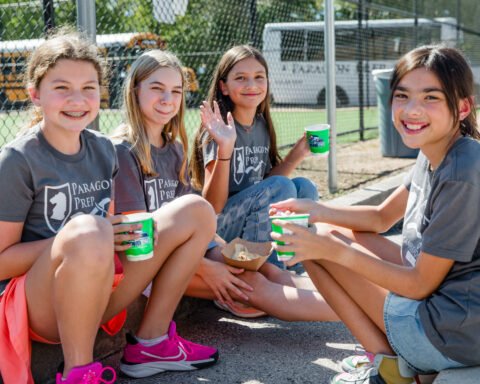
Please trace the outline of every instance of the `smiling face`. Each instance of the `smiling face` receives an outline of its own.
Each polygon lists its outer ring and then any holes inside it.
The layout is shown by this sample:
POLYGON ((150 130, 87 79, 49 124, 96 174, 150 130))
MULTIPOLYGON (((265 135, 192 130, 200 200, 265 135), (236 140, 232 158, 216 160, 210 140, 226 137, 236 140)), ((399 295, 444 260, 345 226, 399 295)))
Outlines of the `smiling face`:
POLYGON ((220 79, 220 86, 223 94, 229 96, 235 106, 234 112, 239 109, 246 110, 255 110, 265 98, 267 93, 268 82, 265 68, 256 58, 250 57, 240 61, 234 65, 228 74, 225 82, 220 79))
POLYGON ((161 67, 139 83, 136 89, 138 102, 147 130, 162 130, 164 126, 177 114, 181 106, 183 94, 182 77, 177 69, 169 67, 161 67))
POLYGON ((100 89, 97 70, 93 64, 87 61, 66 59, 59 59, 54 66, 49 69, 41 81, 38 88, 30 87, 29 91, 34 105, 41 107, 43 116, 43 129, 53 136, 68 136, 73 133, 77 135, 89 124, 94 120, 98 113, 100 104, 100 89))
MULTIPOLYGON (((417 68, 405 74, 393 91, 392 108, 394 125, 401 136, 404 143, 411 148, 420 148, 433 164, 437 158, 442 159, 448 149, 460 135, 459 122, 455 122, 452 114, 448 107, 445 93, 440 82, 434 73, 424 68, 417 68)), ((470 111, 465 111, 466 101, 462 99, 458 109, 465 112, 460 116, 461 120, 470 111)))

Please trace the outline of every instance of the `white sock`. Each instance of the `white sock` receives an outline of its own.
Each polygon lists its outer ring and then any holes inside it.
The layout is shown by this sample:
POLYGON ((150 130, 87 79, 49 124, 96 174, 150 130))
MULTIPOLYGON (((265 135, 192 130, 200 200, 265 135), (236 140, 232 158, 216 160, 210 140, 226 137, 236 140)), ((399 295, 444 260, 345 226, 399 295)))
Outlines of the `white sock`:
POLYGON ((152 339, 147 340, 139 338, 140 337, 135 336, 135 339, 142 345, 146 347, 149 347, 158 344, 168 338, 168 334, 165 334, 165 335, 152 339))

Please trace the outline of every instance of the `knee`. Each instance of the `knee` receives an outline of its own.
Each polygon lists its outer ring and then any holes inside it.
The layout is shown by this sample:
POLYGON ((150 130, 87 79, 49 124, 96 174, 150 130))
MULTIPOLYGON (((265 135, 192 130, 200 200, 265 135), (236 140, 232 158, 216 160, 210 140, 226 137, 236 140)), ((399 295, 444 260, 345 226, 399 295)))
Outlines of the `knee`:
POLYGON ((181 207, 182 214, 186 214, 197 227, 202 230, 209 232, 211 232, 212 238, 216 230, 216 215, 212 206, 207 200, 198 195, 193 194, 189 194, 181 197, 176 200, 181 207), (201 225, 197 224, 201 223, 201 225))
POLYGON ((277 281, 285 272, 285 271, 270 262, 266 262, 261 268, 260 270, 262 276, 271 281, 277 281))
POLYGON ((297 190, 292 180, 284 176, 275 175, 267 178, 266 180, 269 184, 268 187, 272 196, 272 202, 276 202, 290 198, 297 198, 297 190))
POLYGON ((68 260, 68 263, 84 270, 102 270, 110 267, 113 263, 114 242, 113 235, 113 228, 109 221, 101 217, 92 215, 82 215, 74 218, 67 223, 57 236, 54 247, 62 256, 63 260, 68 260))
POLYGON ((298 198, 306 198, 311 199, 315 201, 319 199, 318 189, 316 185, 312 181, 307 178, 301 177, 291 179, 296 188, 298 198))
POLYGON ((262 289, 268 282, 267 278, 261 273, 260 272, 246 271, 241 275, 242 279, 254 288, 254 290, 262 289))

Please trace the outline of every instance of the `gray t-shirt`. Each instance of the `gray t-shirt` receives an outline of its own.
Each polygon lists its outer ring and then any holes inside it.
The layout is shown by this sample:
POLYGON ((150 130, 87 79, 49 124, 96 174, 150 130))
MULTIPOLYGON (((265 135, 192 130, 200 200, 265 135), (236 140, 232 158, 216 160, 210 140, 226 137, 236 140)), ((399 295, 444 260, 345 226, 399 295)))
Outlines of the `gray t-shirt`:
MULTIPOLYGON (((262 115, 256 115, 253 125, 248 132, 242 125, 235 121, 235 125, 237 136, 230 164, 229 191, 229 195, 240 191, 262 180, 271 170, 271 164, 269 156, 270 142, 270 137, 266 123, 262 115)), ((214 140, 203 146, 203 158, 205 167, 210 161, 217 159, 217 145, 214 140)), ((202 141, 204 144, 209 135, 205 134, 202 141)))
POLYGON ((183 184, 179 179, 178 175, 184 158, 181 143, 176 141, 172 143, 166 142, 164 146, 160 148, 153 146, 150 147, 154 168, 158 176, 156 177, 147 176, 142 173, 139 160, 131 149, 131 144, 125 141, 124 142, 115 144, 119 163, 119 171, 115 181, 115 213, 143 210, 151 212, 156 210, 165 204, 182 195, 192 192, 188 175, 186 168, 185 178, 188 185, 183 184))
POLYGON ((112 196, 112 182, 117 170, 117 162, 114 147, 107 137, 95 131, 85 130, 80 133, 81 149, 76 155, 66 155, 58 151, 47 142, 38 126, 30 129, 18 138, 3 147, 0 151, 0 220, 10 222, 24 222, 21 242, 27 242, 49 238, 56 235, 66 222, 75 216, 83 213, 106 216, 112 196))
POLYGON ((455 260, 454 264, 442 283, 429 297, 423 300, 419 307, 420 318, 427 336, 434 346, 445 355, 458 362, 468 365, 480 365, 480 178, 480 143, 472 139, 463 137, 455 142, 436 171, 429 171, 429 160, 420 152, 415 166, 404 182, 410 193, 404 220, 402 250, 402 257, 405 265, 414 265, 421 251, 435 256, 455 260))

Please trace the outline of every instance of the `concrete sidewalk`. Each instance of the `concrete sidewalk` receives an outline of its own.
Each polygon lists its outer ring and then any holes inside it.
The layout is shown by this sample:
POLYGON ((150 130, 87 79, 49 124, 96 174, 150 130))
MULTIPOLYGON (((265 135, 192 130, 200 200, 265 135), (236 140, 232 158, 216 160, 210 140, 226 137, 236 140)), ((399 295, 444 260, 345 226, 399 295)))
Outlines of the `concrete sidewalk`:
MULTIPOLYGON (((340 361, 345 357, 351 355, 358 344, 356 340, 341 322, 284 322, 271 317, 249 320, 239 319, 214 307, 210 301, 187 298, 183 300, 175 318, 179 335, 187 340, 217 347, 221 356, 217 364, 204 370, 187 372, 167 372, 143 379, 131 379, 122 375, 118 369, 125 332, 135 330, 140 317, 141 309, 145 302, 144 298, 136 302, 130 313, 128 324, 120 334, 112 338, 100 331, 95 355, 106 365, 114 367, 118 375, 116 383, 146 383, 193 384, 204 383, 241 384, 319 384, 328 383, 330 377, 340 370, 340 361)), ((398 175, 362 190, 331 201, 331 203, 341 205, 378 204, 386 198, 403 180, 403 175, 398 175)), ((32 364, 37 383, 54 383, 52 367, 61 356, 60 347, 35 344, 32 364)), ((457 383, 471 384, 480 382, 480 368, 443 371, 437 377, 433 376, 422 377, 422 383, 449 384, 457 383)), ((394 241, 400 241, 400 230, 398 226, 385 235, 394 241)))

